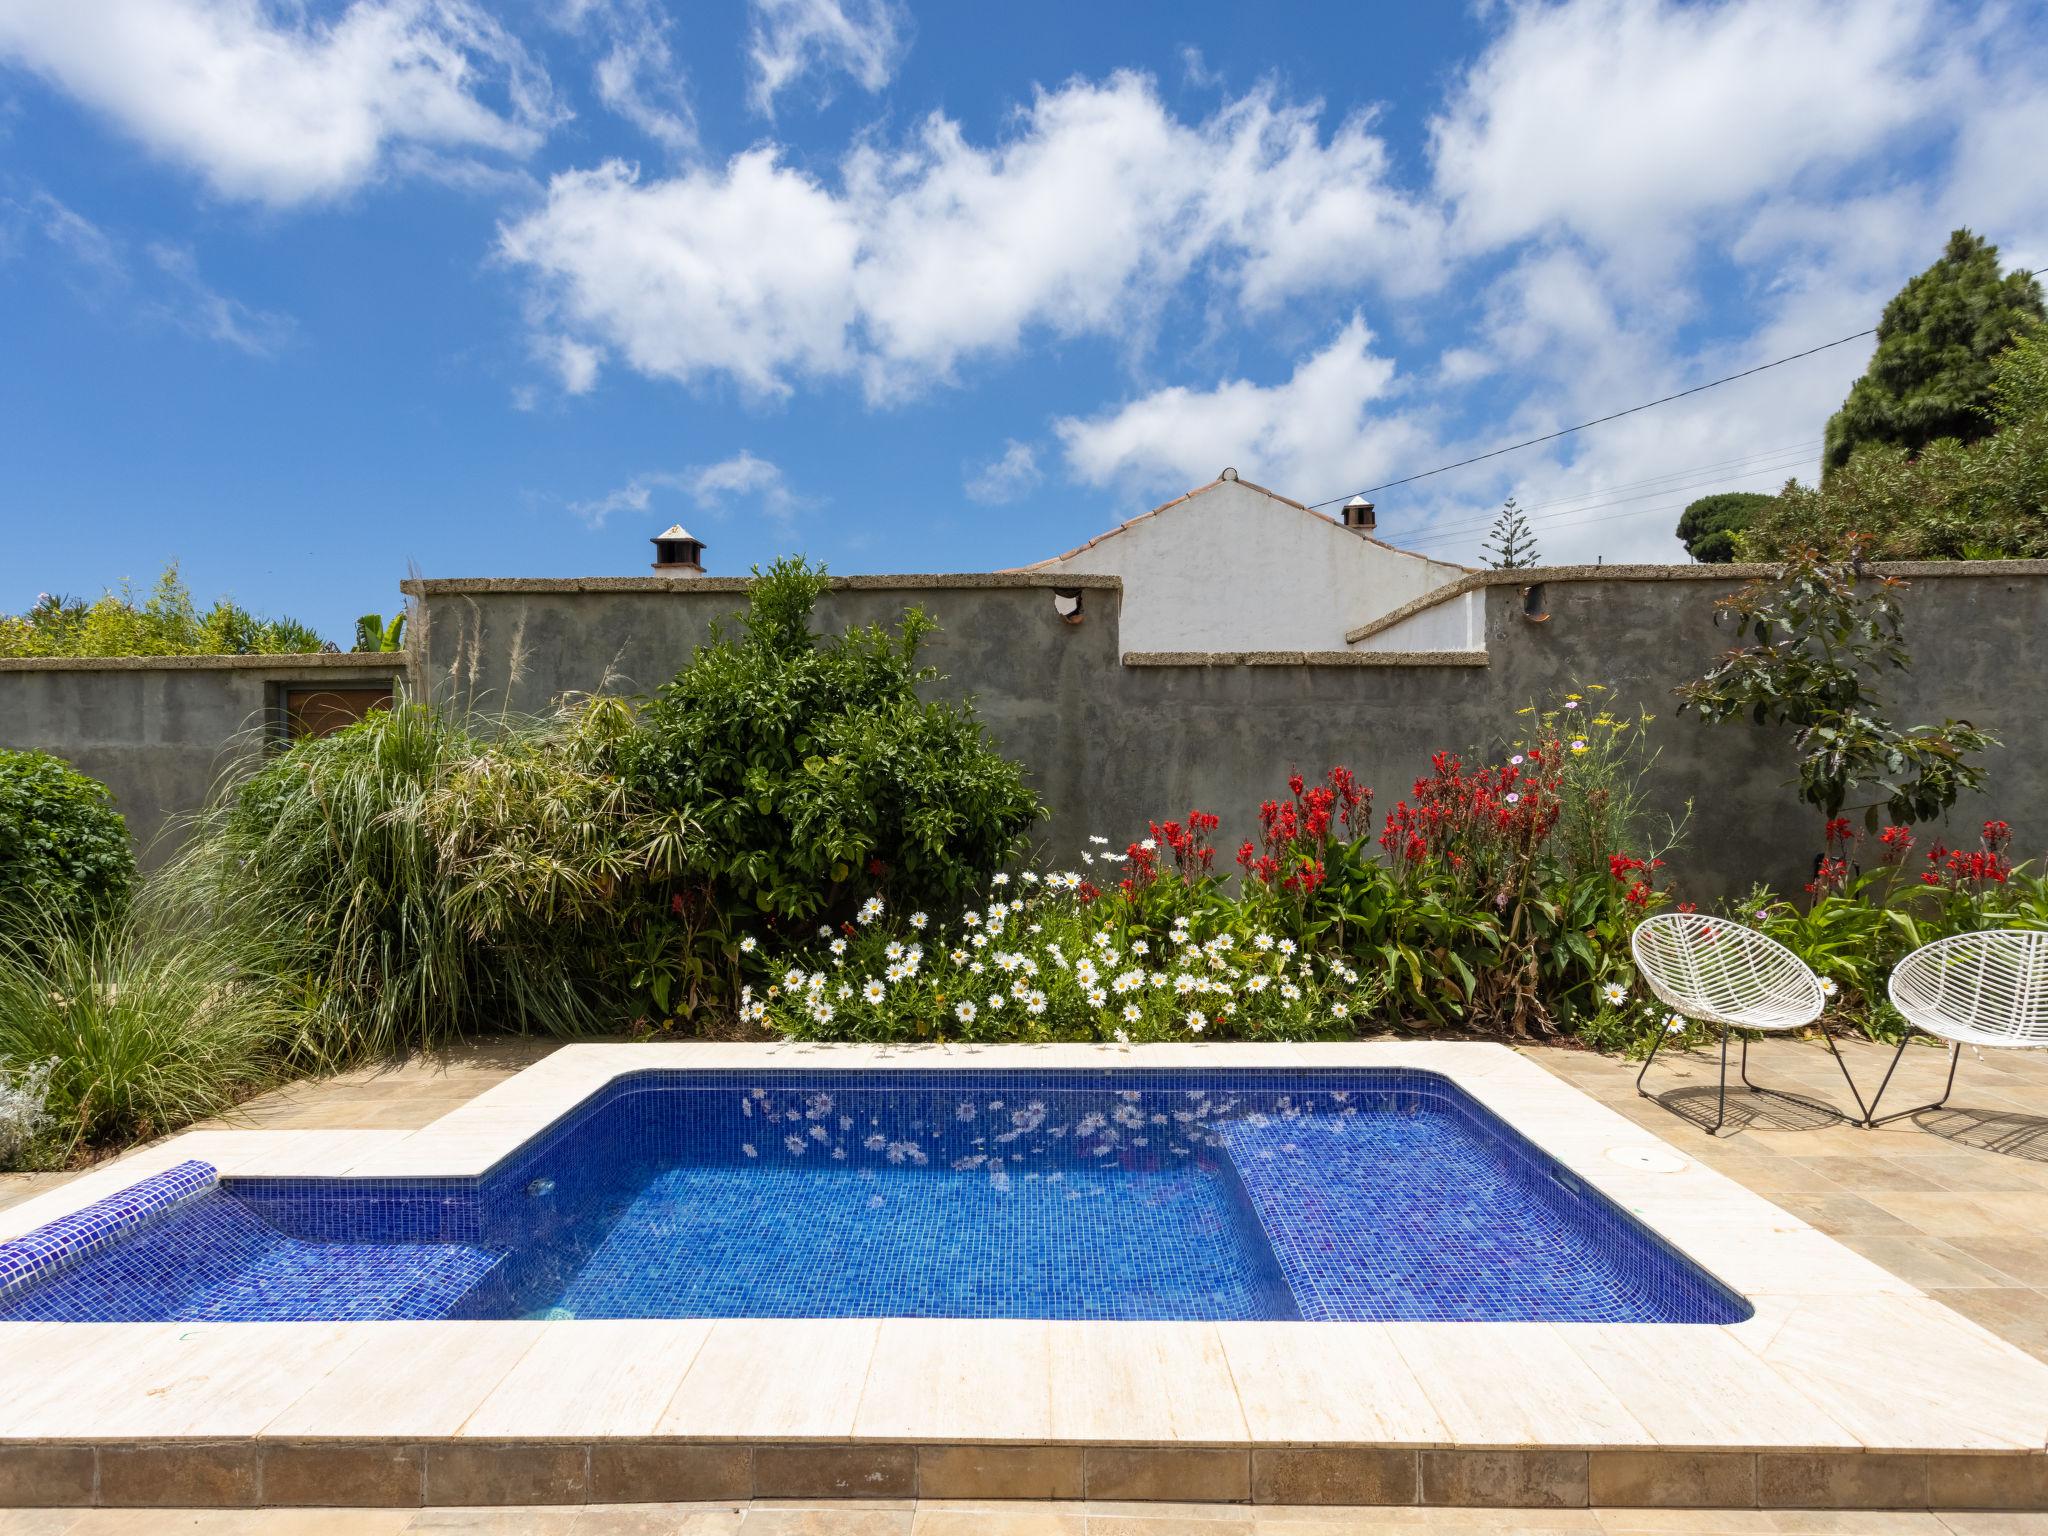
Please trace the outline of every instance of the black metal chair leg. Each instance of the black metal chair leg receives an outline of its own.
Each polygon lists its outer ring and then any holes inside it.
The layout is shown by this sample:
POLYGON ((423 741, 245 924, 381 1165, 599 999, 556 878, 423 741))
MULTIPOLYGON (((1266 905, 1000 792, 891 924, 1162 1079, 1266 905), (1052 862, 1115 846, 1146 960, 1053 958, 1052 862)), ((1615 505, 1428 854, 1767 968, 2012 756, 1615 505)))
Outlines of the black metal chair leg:
MULTIPOLYGON (((1791 1093, 1754 1084, 1747 1076, 1747 1051, 1748 1039, 1745 1035, 1740 1057, 1739 1074, 1742 1084, 1750 1093, 1780 1098, 1790 1103, 1805 1104, 1809 1102, 1791 1093)), ((1832 1038, 1823 1029, 1822 1036, 1844 1077, 1858 1108, 1858 1116, 1851 1123, 1867 1125, 1869 1112, 1866 1108, 1854 1081, 1832 1038)))
POLYGON ((1961 1041, 1952 1042, 1950 1067, 1942 1095, 1935 1101, 1879 1118, 1876 1112, 1883 1095, 1910 1041, 1912 1032, 1910 1027, 1903 1032, 1892 1062, 1871 1101, 1863 1122, 1866 1129, 1931 1110, 1942 1108, 1951 1094, 1959 1066, 1961 1041))
POLYGON ((1651 1097, 1643 1087, 1643 1080, 1664 1040, 1667 1032, 1661 1027, 1640 1070, 1636 1082, 1636 1087, 1640 1096, 1651 1097))
MULTIPOLYGON (((1717 1107, 1717 1119, 1709 1132, 1710 1136, 1718 1134, 1725 1123, 1729 1027, 1724 1023, 1721 1029, 1719 1092, 1717 1107)), ((1744 1044, 1744 1057, 1746 1062, 1746 1038, 1744 1044)))

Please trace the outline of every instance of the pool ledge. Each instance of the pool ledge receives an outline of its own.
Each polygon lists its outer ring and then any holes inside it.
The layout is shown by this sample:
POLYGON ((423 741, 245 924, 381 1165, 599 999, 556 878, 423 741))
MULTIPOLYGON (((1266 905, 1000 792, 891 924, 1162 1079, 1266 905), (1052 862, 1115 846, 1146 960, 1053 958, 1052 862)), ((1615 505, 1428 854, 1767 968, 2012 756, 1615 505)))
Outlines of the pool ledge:
POLYGON ((1367 1042, 1329 1045, 883 1047, 719 1044, 569 1045, 420 1131, 197 1131, 146 1149, 0 1214, 1 1243, 192 1159, 232 1176, 475 1176, 615 1077, 649 1069, 819 1068, 1400 1067, 1439 1072, 1753 1303, 1756 1315, 1738 1324, 1061 1322, 923 1319, 0 1325, 0 1503, 510 1503, 845 1496, 1252 1499, 1273 1502, 2048 1508, 2048 1367, 1504 1047, 1485 1043, 1367 1042))

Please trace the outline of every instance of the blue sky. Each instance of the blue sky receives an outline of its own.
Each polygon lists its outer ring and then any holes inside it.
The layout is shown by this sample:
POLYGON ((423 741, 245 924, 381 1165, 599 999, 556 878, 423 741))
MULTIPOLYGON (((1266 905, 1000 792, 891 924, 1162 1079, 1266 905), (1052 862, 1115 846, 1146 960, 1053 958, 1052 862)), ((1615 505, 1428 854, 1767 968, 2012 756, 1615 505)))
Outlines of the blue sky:
MULTIPOLYGON (((986 570, 1050 556, 1233 465, 1247 478, 1313 502, 1589 417, 1861 329, 1961 223, 1998 240, 2009 265, 2048 263, 2048 189, 2037 151, 2048 110, 2048 12, 2040 5, 1958 7, 1899 0, 1394 5, 921 5, 918 0, 91 0, 0 1, 0 611, 181 565, 195 592, 302 617, 343 639, 360 611, 395 608, 402 576, 636 573, 661 526, 687 522, 725 573, 797 548, 841 571, 986 570)), ((1557 444, 1378 496, 1386 537, 1467 561, 1503 495, 1528 505, 1546 559, 1673 559, 1675 511, 1693 495, 1811 475, 1823 421, 1868 356, 1861 343, 1557 444)))

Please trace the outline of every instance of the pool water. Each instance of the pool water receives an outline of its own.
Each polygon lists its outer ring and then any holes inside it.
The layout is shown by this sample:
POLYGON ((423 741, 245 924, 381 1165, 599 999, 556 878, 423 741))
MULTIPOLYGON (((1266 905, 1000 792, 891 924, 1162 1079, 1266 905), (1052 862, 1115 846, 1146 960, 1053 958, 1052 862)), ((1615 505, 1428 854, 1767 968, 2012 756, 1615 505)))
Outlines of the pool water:
POLYGON ((621 1077, 479 1179, 198 1179, 146 1216, 79 1216, 132 1226, 86 1255, 13 1285, 0 1243, 0 1320, 171 1320, 902 1316, 1083 1319, 1576 1320, 1729 1323, 1749 1316, 1749 1305, 1548 1157, 1445 1078, 1421 1071, 1216 1070, 650 1072, 621 1077))

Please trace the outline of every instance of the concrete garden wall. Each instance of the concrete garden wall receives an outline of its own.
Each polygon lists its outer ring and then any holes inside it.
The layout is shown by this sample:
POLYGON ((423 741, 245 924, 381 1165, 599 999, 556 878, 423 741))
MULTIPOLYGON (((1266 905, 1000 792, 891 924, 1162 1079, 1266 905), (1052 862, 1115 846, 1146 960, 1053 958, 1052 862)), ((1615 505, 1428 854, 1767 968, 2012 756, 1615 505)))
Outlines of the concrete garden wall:
MULTIPOLYGON (((1254 831, 1257 803, 1279 793, 1288 770, 1347 763, 1391 806, 1439 748, 1492 748, 1514 732, 1518 707, 1596 680, 1656 714, 1657 789, 1670 810, 1695 803, 1690 849, 1676 868, 1691 893, 1711 898, 1763 879, 1797 888, 1810 867, 1815 827, 1787 788, 1792 758, 1782 733, 1673 717, 1672 687, 1700 673, 1733 638, 1713 622, 1714 600, 1752 573, 1729 567, 1608 567, 1479 574, 1353 635, 1352 649, 1326 652, 1139 653, 1122 650, 1117 579, 1067 573, 844 578, 820 602, 823 627, 892 620, 915 603, 942 625, 926 649, 944 696, 974 695, 993 736, 1026 764, 1056 816, 1040 832, 1051 855, 1066 860, 1090 832, 1121 840, 1142 833, 1145 819, 1199 807, 1221 813, 1229 845, 1254 831), (1056 590, 1082 596, 1072 620, 1056 606, 1056 590)), ((406 584, 416 606, 410 659, 417 687, 484 711, 537 711, 567 691, 651 691, 683 665, 717 620, 744 610, 744 581, 655 577, 554 581, 432 581, 406 584)), ((0 664, 0 744, 57 751, 110 783, 139 836, 147 838, 167 814, 196 806, 281 681, 393 675, 396 658, 314 657, 0 664)), ((1966 718, 2000 736, 1988 796, 1958 813, 1958 841, 1991 812, 2013 822, 2020 856, 2039 857, 2048 837, 2048 563, 1889 567, 1911 579, 1903 599, 1916 668, 1891 687, 1902 721, 1966 718)))
POLYGON ((147 862, 159 861, 174 845, 158 838, 168 818, 203 806, 216 777, 260 753, 267 734, 278 730, 281 695, 287 686, 362 687, 387 683, 405 672, 403 655, 313 655, 298 656, 0 659, 0 747, 49 751, 108 784, 147 862))
MULTIPOLYGON (((1733 637, 1714 623, 1714 600, 1754 573, 1746 567, 1555 568, 1470 576, 1381 623, 1395 648, 1369 651, 1370 633, 1342 652, 1144 653, 1122 651, 1115 579, 1066 574, 852 579, 840 583, 820 605, 825 627, 892 620, 909 603, 925 607, 943 627, 928 649, 947 695, 973 693, 996 739, 1027 764, 1056 817, 1041 832, 1053 855, 1066 859, 1089 832, 1121 839, 1141 834, 1145 819, 1198 807, 1220 812, 1229 841, 1254 833, 1257 803, 1279 793, 1288 771, 1345 762, 1376 788, 1382 808, 1404 795, 1437 748, 1487 748, 1511 736, 1519 707, 1587 682, 1609 682, 1621 704, 1650 709, 1660 757, 1654 783, 1670 812, 1694 802, 1692 833, 1681 871, 1691 892, 1716 897, 1762 879, 1797 886, 1809 872, 1815 829, 1787 786, 1793 764, 1783 733, 1673 717, 1673 687, 1701 673, 1733 637), (1052 590, 1089 583, 1077 624, 1056 612, 1052 590)), ((714 617, 742 608, 744 582, 629 578, 578 582, 425 582, 408 587, 421 606, 420 665, 437 690, 526 711, 567 690, 653 686, 681 666, 714 617)), ((1987 798, 1959 810, 1957 839, 1992 811, 2014 823, 2022 856, 2048 846, 2048 563, 1888 567, 1911 580, 1903 599, 1916 668, 1890 688, 1905 722, 1966 718, 2000 736, 1987 798)))

